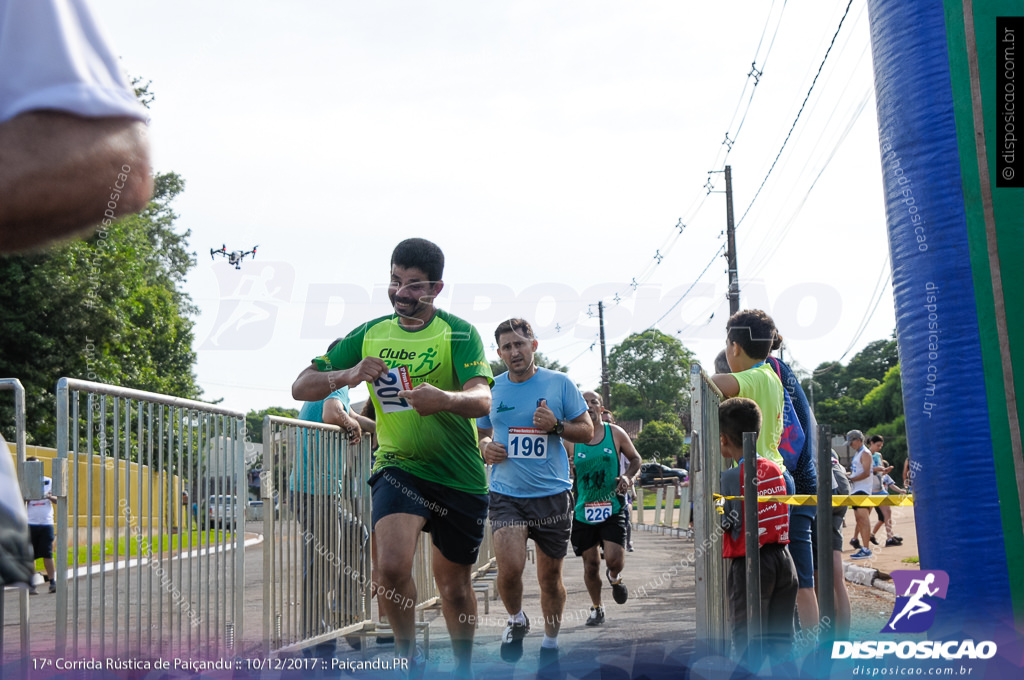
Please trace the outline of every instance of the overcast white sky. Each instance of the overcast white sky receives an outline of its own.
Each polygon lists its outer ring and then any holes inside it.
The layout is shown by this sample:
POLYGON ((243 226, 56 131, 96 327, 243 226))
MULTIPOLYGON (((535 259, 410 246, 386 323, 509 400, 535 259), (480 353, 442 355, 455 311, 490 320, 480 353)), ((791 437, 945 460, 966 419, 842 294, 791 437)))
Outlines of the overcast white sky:
MULTIPOLYGON (((197 374, 205 396, 241 410, 294 405, 289 388, 296 374, 334 338, 390 310, 385 293, 391 249, 402 238, 421 236, 437 242, 446 253, 445 290, 437 303, 477 325, 489 351, 496 323, 516 314, 534 322, 545 354, 569 365, 574 381, 591 388, 600 377, 595 303, 605 302, 608 347, 652 325, 679 338, 708 367, 723 343, 727 307, 725 259, 714 255, 724 243, 726 195, 705 192, 709 170, 722 170, 729 130, 736 220, 744 215, 783 143, 847 5, 839 0, 694 2, 496 1, 393 2, 92 0, 128 72, 153 80, 152 135, 157 170, 179 172, 188 184, 175 206, 199 259, 186 287, 202 313, 196 320, 197 374), (224 244, 231 251, 260 247, 239 271, 208 253, 224 244), (750 73, 754 61, 762 72, 756 90, 750 73)), ((737 230, 742 306, 766 308, 787 340, 787 357, 808 369, 891 334, 894 324, 865 0, 855 1, 779 164, 737 230)), ((725 189, 721 173, 711 176, 716 192, 725 189)))

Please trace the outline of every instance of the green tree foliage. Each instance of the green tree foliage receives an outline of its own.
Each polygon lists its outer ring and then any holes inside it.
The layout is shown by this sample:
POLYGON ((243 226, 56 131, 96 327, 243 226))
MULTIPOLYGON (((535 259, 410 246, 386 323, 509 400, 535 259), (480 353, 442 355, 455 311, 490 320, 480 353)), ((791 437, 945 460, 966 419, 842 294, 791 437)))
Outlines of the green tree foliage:
POLYGON ((873 390, 881 384, 879 380, 858 377, 851 380, 846 391, 846 396, 860 402, 873 390))
POLYGON ((838 362, 824 362, 813 371, 812 376, 801 381, 801 386, 809 397, 813 393, 815 402, 831 399, 837 399, 844 395, 847 382, 845 368, 838 362))
POLYGON ((857 378, 864 378, 881 382, 888 371, 899 363, 895 338, 888 340, 877 340, 868 344, 856 355, 850 361, 846 368, 847 380, 852 381, 857 378))
POLYGON ((270 407, 260 410, 250 410, 246 416, 247 440, 256 443, 262 443, 263 427, 263 421, 265 415, 293 418, 297 418, 299 413, 298 409, 278 407, 270 407))
POLYGON ((894 467, 892 476, 898 483, 902 482, 903 463, 908 455, 900 368, 896 359, 895 341, 876 341, 866 346, 845 368, 836 363, 822 364, 831 376, 839 375, 842 380, 822 381, 820 374, 814 377, 816 385, 827 384, 834 387, 839 396, 815 401, 815 414, 818 422, 829 425, 834 433, 843 434, 852 429, 862 430, 866 436, 881 435, 886 439, 882 454, 894 467), (880 376, 877 372, 884 368, 880 376))
MULTIPOLYGON (((190 231, 178 232, 173 228, 177 216, 170 207, 173 200, 184 188, 184 180, 174 173, 156 175, 153 199, 145 210, 104 226, 88 240, 71 242, 44 252, 0 258, 0 376, 20 378, 26 390, 27 439, 32 444, 55 445, 55 387, 59 377, 72 377, 196 399, 201 392, 194 379, 193 316, 197 311, 188 295, 178 289, 195 260, 186 243, 190 231)), ((13 424, 13 406, 9 400, 0 401, 0 422, 13 424)), ((13 438, 13 426, 7 426, 3 435, 13 438)))
POLYGON ((610 351, 608 360, 610 380, 613 384, 611 397, 618 419, 626 420, 641 418, 647 423, 658 420, 678 422, 678 414, 689 408, 688 376, 690 364, 694 361, 694 356, 679 340, 655 329, 631 335, 610 351))
POLYGON ((683 455, 684 443, 684 435, 676 425, 670 422, 654 421, 646 424, 636 440, 635 445, 642 459, 646 461, 651 460, 674 466, 678 458, 683 455))
MULTIPOLYGON (((562 365, 556 360, 550 359, 539 352, 535 352, 534 357, 534 362, 537 367, 544 367, 556 371, 567 373, 568 368, 562 365)), ((507 368, 501 358, 494 360, 490 360, 489 364, 493 375, 496 376, 507 371, 507 368)))

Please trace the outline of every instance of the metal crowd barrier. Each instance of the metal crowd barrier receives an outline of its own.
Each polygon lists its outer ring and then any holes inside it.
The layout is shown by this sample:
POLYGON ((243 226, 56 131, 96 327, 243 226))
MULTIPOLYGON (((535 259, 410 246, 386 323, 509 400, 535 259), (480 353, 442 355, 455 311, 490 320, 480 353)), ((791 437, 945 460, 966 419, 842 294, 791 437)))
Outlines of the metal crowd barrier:
POLYGON ((231 652, 243 633, 244 541, 242 503, 247 494, 244 455, 245 414, 206 403, 64 377, 57 383, 57 455, 53 468, 53 493, 57 498, 56 656, 215 658, 231 652), (209 531, 209 512, 223 510, 209 531), (226 497, 222 508, 211 505, 212 497, 226 497))
POLYGON ((718 408, 723 396, 699 365, 693 364, 691 368, 691 406, 693 429, 691 444, 690 488, 692 493, 695 537, 696 601, 696 639, 711 653, 724 657, 729 656, 730 642, 726 588, 726 570, 722 552, 722 535, 720 515, 716 512, 714 496, 721 493, 721 474, 725 467, 719 444, 719 419, 718 408))
POLYGON ((634 503, 635 526, 663 533, 670 533, 678 537, 689 534, 690 508, 690 486, 682 486, 679 490, 678 498, 679 502, 678 513, 676 513, 676 503, 677 495, 675 483, 660 485, 653 489, 645 489, 637 488, 634 503), (649 512, 645 508, 645 497, 650 494, 654 495, 654 506, 649 512), (651 519, 653 523, 647 524, 646 519, 651 519), (648 513, 653 513, 653 519, 648 513))
MULTIPOLYGON (((15 460, 17 473, 22 490, 22 495, 26 496, 24 483, 25 477, 24 469, 26 456, 25 449, 26 444, 25 423, 25 393, 21 382, 14 378, 0 379, 0 390, 14 392, 15 417, 15 440, 16 456, 15 460)), ((20 588, 16 590, 19 609, 18 626, 22 663, 27 663, 30 654, 29 647, 29 606, 28 589, 20 588)), ((0 665, 5 662, 5 649, 4 630, 6 593, 0 590, 0 665)), ((23 675, 27 675, 27 666, 23 669, 23 675)), ((0 455, 9 455, 5 449, 0 455)), ((0 442, 4 441, 1 437, 0 442)))
MULTIPOLYGON (((389 632, 387 626, 372 621, 371 497, 366 482, 371 475, 370 437, 364 437, 358 448, 351 447, 338 426, 266 415, 263 427, 263 472, 260 480, 265 540, 263 550, 263 644, 266 654, 292 652, 345 637, 389 632)), ((440 604, 440 595, 433 577, 431 537, 422 533, 413 562, 413 576, 417 589, 416 606, 422 622, 425 610, 440 604)), ((495 560, 489 526, 485 526, 484 538, 474 570, 474 578, 482 577, 492 570, 495 560)))
POLYGON ((366 482, 370 475, 371 451, 369 436, 364 436, 358 448, 349 446, 344 432, 337 426, 266 415, 263 426, 263 470, 259 490, 264 503, 263 645, 267 654, 301 649, 359 632, 371 623, 371 517, 370 494, 366 482))

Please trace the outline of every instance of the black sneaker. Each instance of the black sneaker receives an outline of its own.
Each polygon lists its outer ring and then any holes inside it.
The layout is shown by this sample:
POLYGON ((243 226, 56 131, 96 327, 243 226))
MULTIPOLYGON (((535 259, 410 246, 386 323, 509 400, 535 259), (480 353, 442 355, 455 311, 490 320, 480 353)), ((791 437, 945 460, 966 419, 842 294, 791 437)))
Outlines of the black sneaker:
POLYGON ((859 540, 855 537, 850 540, 850 541, 851 546, 856 550, 860 550, 862 547, 859 541, 859 540))
POLYGON ((879 544, 874 534, 871 534, 869 539, 871 543, 875 545, 879 545, 879 544))
POLYGON ((605 617, 603 607, 592 607, 590 609, 590 614, 585 624, 587 626, 596 626, 604 623, 605 617))
POLYGON ((885 547, 892 547, 901 546, 902 542, 895 539, 896 538, 891 538, 886 540, 885 547))
POLYGON ((560 678, 564 678, 561 669, 559 661, 559 649, 541 647, 539 654, 537 676, 538 680, 542 680, 560 678))
POLYGON ((505 662, 513 663, 519 660, 523 654, 523 639, 530 631, 530 623, 528 618, 524 613, 524 623, 520 623, 508 622, 503 632, 501 641, 500 652, 501 657, 505 662))
POLYGON ((56 584, 52 579, 49 583, 49 587, 48 592, 51 593, 56 593, 57 587, 56 588, 56 584))
POLYGON ((618 604, 624 604, 628 598, 628 590, 622 582, 621 573, 617 580, 613 581, 610 575, 610 569, 606 569, 606 576, 611 586, 614 601, 618 604))

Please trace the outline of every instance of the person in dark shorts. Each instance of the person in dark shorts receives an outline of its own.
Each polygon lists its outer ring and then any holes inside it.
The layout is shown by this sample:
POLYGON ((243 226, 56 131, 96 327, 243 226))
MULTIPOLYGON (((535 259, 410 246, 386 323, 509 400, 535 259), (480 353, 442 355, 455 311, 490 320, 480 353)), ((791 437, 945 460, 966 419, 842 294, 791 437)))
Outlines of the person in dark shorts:
POLYGON ((575 554, 584 560, 584 581, 592 602, 590 613, 585 625, 594 626, 604 623, 605 615, 601 597, 602 583, 600 564, 602 549, 606 565, 605 575, 612 589, 613 600, 620 605, 628 600, 628 590, 622 580, 625 557, 626 532, 625 495, 632 487, 641 465, 641 459, 627 433, 620 426, 601 421, 602 405, 601 397, 596 392, 586 391, 583 396, 595 431, 588 443, 573 445, 572 458, 576 481, 577 495, 570 541, 575 554), (628 462, 627 470, 620 474, 620 456, 625 456, 628 462))
POLYGON ((562 564, 568 548, 572 514, 568 457, 561 441, 588 442, 594 429, 581 393, 566 374, 535 366, 534 355, 539 344, 528 321, 512 318, 500 324, 495 332, 499 355, 509 370, 495 378, 490 415, 477 420, 481 456, 491 466, 489 511, 498 569, 497 587, 509 617, 501 642, 501 657, 507 661, 516 661, 523 655, 523 639, 530 630, 530 622, 522 608, 523 577, 529 537, 537 546, 536 564, 544 623, 542 654, 555 654, 566 594, 562 579, 562 564))
MULTIPOLYGON (((55 535, 54 512, 53 504, 57 501, 52 495, 52 481, 50 477, 43 476, 43 499, 26 501, 26 509, 29 532, 34 555, 34 559, 42 559, 50 593, 56 593, 55 572, 55 564, 53 558, 53 546, 55 535)), ((31 595, 37 594, 36 586, 31 584, 29 590, 31 595)), ((29 456, 25 461, 36 461, 37 457, 29 456)))
POLYGON ((472 589, 471 569, 478 556, 487 510, 487 482, 484 464, 480 456, 473 419, 490 413, 492 376, 479 334, 471 324, 433 305, 434 298, 441 292, 444 255, 435 243, 414 237, 398 244, 392 254, 389 296, 395 313, 361 324, 324 356, 318 357, 298 375, 291 390, 295 400, 318 401, 337 388, 367 382, 376 415, 378 448, 370 484, 372 491, 373 521, 380 582, 373 585, 395 634, 395 652, 420 668, 424 658, 415 645, 415 607, 417 592, 412 571, 421 531, 430 532, 433 544, 432 565, 455 660, 454 677, 470 677, 473 641, 476 625, 476 596, 472 589))

